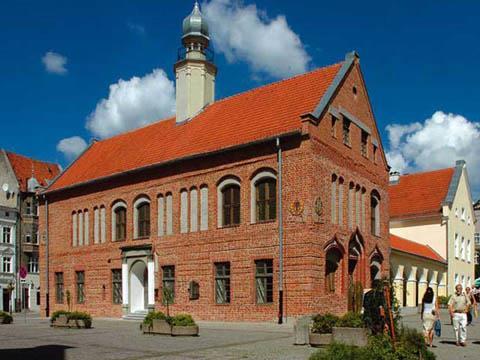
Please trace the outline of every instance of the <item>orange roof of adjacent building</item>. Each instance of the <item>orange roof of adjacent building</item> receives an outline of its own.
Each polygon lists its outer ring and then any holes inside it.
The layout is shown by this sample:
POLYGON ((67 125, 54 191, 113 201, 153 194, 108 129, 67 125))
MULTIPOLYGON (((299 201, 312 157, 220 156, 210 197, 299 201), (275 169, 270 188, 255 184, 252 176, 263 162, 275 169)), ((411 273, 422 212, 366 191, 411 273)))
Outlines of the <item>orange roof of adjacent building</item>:
POLYGON ((392 249, 426 258, 437 261, 445 263, 446 261, 434 250, 430 246, 417 243, 413 241, 391 234, 390 235, 391 247, 392 249))
POLYGON ((390 208, 390 218, 398 218, 429 215, 441 212, 442 204, 446 198, 455 168, 444 169, 426 172, 404 175, 400 176, 399 183, 395 184, 389 186, 390 208))
POLYGON ((47 191, 51 191, 145 167, 196 155, 209 153, 301 130, 301 115, 313 112, 344 63, 343 62, 251 90, 213 103, 192 119, 182 124, 176 124, 175 117, 168 119, 101 141, 95 142, 62 174, 47 191))
POLYGON ((59 174, 61 170, 58 164, 46 162, 33 159, 17 154, 10 152, 5 152, 16 176, 21 191, 27 191, 27 187, 28 179, 33 176, 41 186, 45 186, 59 174))

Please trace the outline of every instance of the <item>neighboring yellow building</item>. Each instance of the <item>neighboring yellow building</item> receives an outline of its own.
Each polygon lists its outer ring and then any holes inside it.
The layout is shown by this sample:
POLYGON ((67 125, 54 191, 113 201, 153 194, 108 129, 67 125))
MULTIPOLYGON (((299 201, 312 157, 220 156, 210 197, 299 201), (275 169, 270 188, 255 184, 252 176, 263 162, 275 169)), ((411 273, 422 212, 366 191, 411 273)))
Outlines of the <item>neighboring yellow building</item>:
POLYGON ((391 269, 397 289, 397 296, 402 306, 414 306, 420 303, 426 287, 431 286, 438 295, 447 295, 453 293, 455 284, 470 285, 474 282, 474 235, 475 229, 472 202, 465 161, 456 161, 456 167, 406 175, 392 174, 389 190, 390 200, 390 231, 392 238, 391 269))

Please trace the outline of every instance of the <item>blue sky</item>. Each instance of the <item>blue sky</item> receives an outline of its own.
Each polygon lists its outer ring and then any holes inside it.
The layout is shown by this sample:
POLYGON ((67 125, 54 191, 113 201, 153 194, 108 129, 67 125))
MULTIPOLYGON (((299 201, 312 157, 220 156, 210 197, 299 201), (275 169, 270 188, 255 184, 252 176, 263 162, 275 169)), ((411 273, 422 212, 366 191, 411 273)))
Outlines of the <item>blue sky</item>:
MULTIPOLYGON (((219 73, 217 80, 217 99, 291 75, 288 70, 278 68, 278 58, 272 60, 257 35, 272 29, 272 42, 284 47, 283 55, 287 63, 291 61, 293 73, 340 61, 351 50, 358 51, 373 107, 386 149, 394 167, 406 172, 452 165, 455 158, 467 158, 471 177, 480 178, 480 163, 474 153, 480 153, 479 106, 480 72, 477 65, 480 55, 478 18, 480 2, 468 1, 417 1, 339 2, 259 0, 254 1, 211 0, 201 3, 206 13, 224 15, 213 19, 212 38, 221 31, 226 31, 214 45, 219 73), (244 35, 242 44, 234 43, 229 36, 236 31, 244 35), (234 25, 242 19, 253 24, 246 29, 234 25)), ((140 79, 137 85, 158 80, 162 83, 154 91, 172 92, 169 82, 174 79, 172 68, 180 42, 182 20, 192 9, 193 1, 118 0, 114 1, 48 1, 20 0, 0 3, 0 42, 2 46, 0 94, 0 117, 3 127, 0 137, 0 147, 37 158, 59 162, 65 166, 71 158, 57 150, 57 145, 62 139, 78 136, 88 141, 101 133, 93 127, 86 128, 87 118, 92 115, 97 124, 108 114, 108 99, 115 100, 109 87, 122 79, 126 81, 120 88, 129 88, 129 80, 136 75, 140 79), (42 60, 48 52, 53 53, 53 67, 49 71, 42 60), (152 75, 154 69, 165 72, 152 75), (101 99, 107 100, 102 111, 101 99)), ((171 99, 160 94, 163 108, 159 109, 150 103, 150 109, 143 117, 165 114, 171 110, 171 99)), ((143 101, 151 102, 149 88, 144 88, 143 101)), ((472 180, 475 190, 480 187, 478 180, 472 180)), ((135 122, 119 126, 135 127, 135 122)))

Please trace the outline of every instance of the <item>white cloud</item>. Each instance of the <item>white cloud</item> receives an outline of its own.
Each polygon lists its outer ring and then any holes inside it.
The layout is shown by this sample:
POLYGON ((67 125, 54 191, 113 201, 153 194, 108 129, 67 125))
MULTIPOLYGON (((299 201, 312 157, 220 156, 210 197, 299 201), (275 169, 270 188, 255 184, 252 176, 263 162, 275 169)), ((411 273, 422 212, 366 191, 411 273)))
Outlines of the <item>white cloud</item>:
POLYGON ((453 167, 456 160, 462 159, 466 161, 472 188, 478 196, 480 189, 480 123, 471 121, 460 115, 438 111, 422 123, 414 123, 407 125, 392 124, 386 127, 390 142, 390 148, 386 155, 392 170, 403 172, 410 172, 448 167, 453 167))
POLYGON ((42 58, 42 62, 45 66, 45 70, 50 73, 58 74, 62 75, 67 73, 67 70, 65 66, 67 62, 68 61, 66 57, 60 54, 53 52, 50 51, 45 54, 42 58))
POLYGON ((127 25, 128 29, 133 32, 139 35, 145 35, 146 31, 145 27, 142 25, 136 23, 128 22, 127 25))
POLYGON ((100 100, 97 104, 95 110, 88 116, 86 125, 87 129, 91 131, 93 135, 103 138, 110 136, 157 121, 163 118, 174 114, 175 106, 175 91, 173 81, 169 80, 165 72, 159 69, 155 69, 152 73, 148 74, 143 77, 133 77, 129 80, 120 80, 116 83, 110 85, 108 98, 100 100))
POLYGON ((245 5, 237 0, 212 0, 203 4, 202 10, 208 21, 211 37, 217 51, 223 52, 229 62, 243 61, 249 64, 254 72, 265 73, 273 77, 282 78, 307 71, 310 59, 298 35, 291 30, 284 15, 280 15, 273 19, 269 18, 266 13, 257 9, 256 5, 245 5))
POLYGON ((57 146, 57 150, 63 153, 65 157, 68 161, 75 159, 79 155, 87 148, 87 144, 84 139, 78 136, 72 136, 74 137, 67 138, 60 140, 57 146))

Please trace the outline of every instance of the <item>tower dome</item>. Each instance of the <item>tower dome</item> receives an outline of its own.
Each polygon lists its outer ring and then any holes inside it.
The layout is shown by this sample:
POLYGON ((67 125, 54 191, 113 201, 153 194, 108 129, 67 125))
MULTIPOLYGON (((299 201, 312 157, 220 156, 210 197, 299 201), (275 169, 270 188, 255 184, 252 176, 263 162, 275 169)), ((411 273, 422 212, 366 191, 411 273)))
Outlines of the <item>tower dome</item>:
POLYGON ((200 10, 200 7, 197 1, 195 1, 194 7, 190 15, 186 17, 183 21, 183 34, 182 39, 183 39, 189 36, 200 36, 205 38, 209 41, 209 34, 208 25, 205 19, 200 10))

